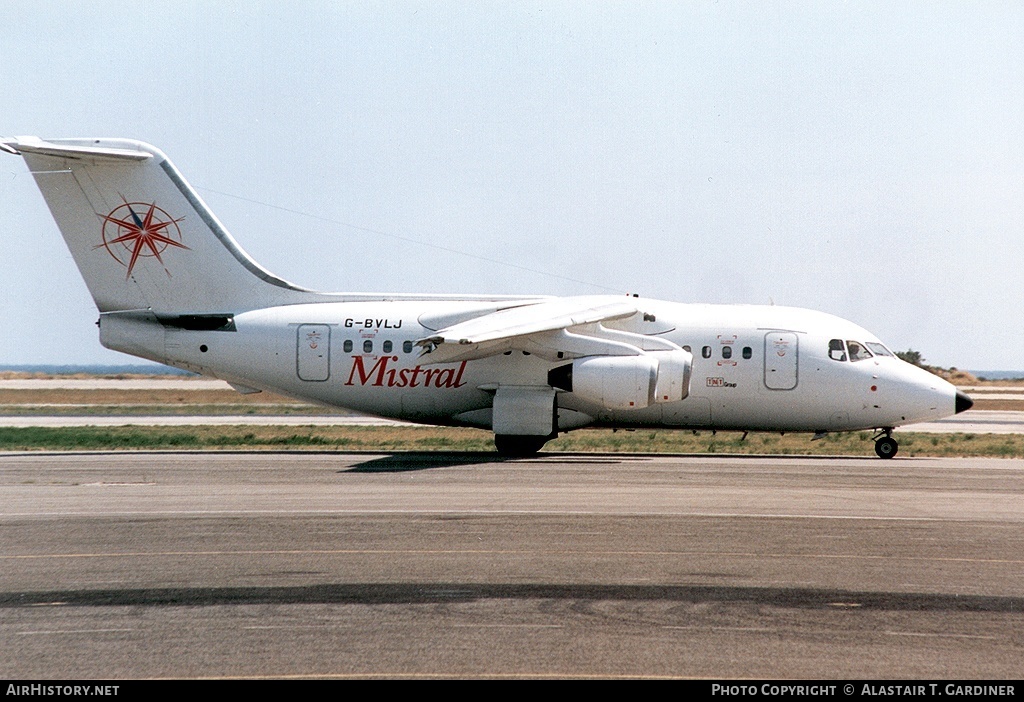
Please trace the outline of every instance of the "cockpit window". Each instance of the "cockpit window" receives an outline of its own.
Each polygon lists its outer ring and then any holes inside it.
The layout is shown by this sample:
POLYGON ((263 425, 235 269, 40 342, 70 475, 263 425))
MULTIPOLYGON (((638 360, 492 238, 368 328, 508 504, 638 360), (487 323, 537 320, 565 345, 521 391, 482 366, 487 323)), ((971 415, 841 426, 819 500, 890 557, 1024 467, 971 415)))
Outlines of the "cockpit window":
POLYGON ((877 356, 895 356, 887 347, 880 343, 876 342, 866 342, 866 346, 877 356))
POLYGON ((862 343, 857 341, 847 340, 847 345, 849 352, 850 360, 855 362, 873 357, 871 353, 862 343))
POLYGON ((847 359, 844 341, 840 339, 832 339, 829 343, 829 356, 832 360, 841 361, 846 361, 847 359))

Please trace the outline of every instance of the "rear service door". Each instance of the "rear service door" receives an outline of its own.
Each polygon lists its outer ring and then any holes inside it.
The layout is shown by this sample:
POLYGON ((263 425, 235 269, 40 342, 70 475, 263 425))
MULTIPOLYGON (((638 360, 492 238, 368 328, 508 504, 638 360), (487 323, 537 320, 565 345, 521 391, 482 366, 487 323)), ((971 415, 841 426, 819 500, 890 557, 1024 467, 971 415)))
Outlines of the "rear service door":
POLYGON ((304 324, 297 327, 297 372, 300 379, 306 381, 325 381, 329 379, 330 365, 330 326, 318 324, 304 324))

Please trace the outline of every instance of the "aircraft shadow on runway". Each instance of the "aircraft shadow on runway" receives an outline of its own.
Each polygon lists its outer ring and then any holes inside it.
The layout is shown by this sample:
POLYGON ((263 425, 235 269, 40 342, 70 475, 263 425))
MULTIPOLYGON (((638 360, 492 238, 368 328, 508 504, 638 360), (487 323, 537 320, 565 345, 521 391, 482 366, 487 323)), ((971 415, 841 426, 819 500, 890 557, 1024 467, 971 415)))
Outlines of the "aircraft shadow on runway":
POLYGON ((435 604, 469 602, 486 599, 503 600, 641 601, 665 601, 696 604, 702 603, 767 605, 800 609, 826 609, 847 608, 862 611, 927 611, 984 612, 1018 614, 1024 613, 1024 597, 917 593, 861 592, 826 589, 690 586, 560 584, 361 583, 276 587, 163 588, 19 592, 0 593, 0 608, 52 606, 198 606, 276 604, 282 605, 331 604, 373 605, 386 604, 435 604))
POLYGON ((340 473, 369 473, 414 471, 430 469, 504 462, 517 459, 504 457, 492 452, 397 452, 381 457, 376 457, 340 471, 340 473))
MULTIPOLYGON (((413 471, 452 467, 513 462, 533 462, 565 459, 567 454, 551 455, 543 454, 527 457, 505 457, 493 452, 453 452, 443 451, 437 452, 423 451, 421 452, 395 452, 383 457, 376 457, 340 471, 338 473, 373 473, 413 471)), ((624 457, 603 457, 599 455, 588 454, 586 460, 588 464, 603 463, 623 463, 624 457)))

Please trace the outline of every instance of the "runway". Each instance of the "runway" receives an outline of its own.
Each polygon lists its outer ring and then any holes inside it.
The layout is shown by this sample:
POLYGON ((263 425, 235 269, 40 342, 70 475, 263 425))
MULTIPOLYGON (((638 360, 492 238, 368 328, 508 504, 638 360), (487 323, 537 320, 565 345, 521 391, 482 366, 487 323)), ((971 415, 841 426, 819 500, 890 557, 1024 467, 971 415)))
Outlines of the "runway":
POLYGON ((494 454, 122 453, 118 454, 0 454, 0 671, 18 679, 200 677, 471 678, 1019 678, 1024 651, 1024 461, 996 460, 543 455, 529 460, 499 460, 494 454))

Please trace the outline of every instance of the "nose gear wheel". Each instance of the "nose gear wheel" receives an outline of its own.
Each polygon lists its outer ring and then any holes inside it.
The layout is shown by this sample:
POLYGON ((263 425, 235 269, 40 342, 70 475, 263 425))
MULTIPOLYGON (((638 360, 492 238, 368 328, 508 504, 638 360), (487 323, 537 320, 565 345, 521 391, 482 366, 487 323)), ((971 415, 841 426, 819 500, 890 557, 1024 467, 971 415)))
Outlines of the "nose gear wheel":
POLYGON ((876 455, 884 459, 889 459, 893 457, 897 454, 899 446, 897 441, 892 436, 892 428, 883 428, 880 435, 876 435, 875 448, 876 455))

